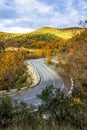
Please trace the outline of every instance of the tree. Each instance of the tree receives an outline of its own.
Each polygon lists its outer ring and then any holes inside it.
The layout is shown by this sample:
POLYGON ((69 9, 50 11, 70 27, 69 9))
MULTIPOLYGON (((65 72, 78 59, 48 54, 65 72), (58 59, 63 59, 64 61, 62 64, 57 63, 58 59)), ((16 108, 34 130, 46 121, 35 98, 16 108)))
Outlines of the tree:
POLYGON ((4 43, 0 41, 0 50, 4 50, 3 51, 5 50, 4 43))
POLYGON ((42 100, 42 104, 43 105, 39 106, 39 110, 40 114, 46 114, 48 117, 48 121, 49 119, 52 123, 56 124, 54 123, 59 123, 61 125, 65 124, 66 124, 66 126, 68 121, 72 126, 80 128, 84 128, 85 126, 85 122, 86 120, 85 115, 83 111, 84 111, 84 107, 80 99, 75 97, 75 98, 69 95, 65 95, 59 90, 61 89, 55 88, 52 85, 47 87, 42 91, 42 93, 37 96, 42 100))
POLYGON ((78 24, 79 25, 84 28, 86 28, 87 26, 87 20, 80 20, 78 24))
MULTIPOLYGON (((16 81, 21 78, 19 77, 22 76, 22 78, 20 79, 24 79, 23 78, 22 74, 23 75, 26 70, 26 66, 24 64, 23 60, 22 60, 20 55, 19 53, 11 52, 7 52, 3 53, 2 57, 0 59, 0 90, 8 90, 17 86, 14 85, 16 85, 16 81)), ((23 82, 20 83, 22 83, 21 85, 23 86, 23 82)), ((20 80, 20 81, 24 81, 25 80, 20 80)))
POLYGON ((14 111, 14 107, 13 107, 11 98, 7 96, 4 96, 1 101, 0 106, 0 126, 3 126, 4 124, 4 126, 12 123, 13 119, 14 111))

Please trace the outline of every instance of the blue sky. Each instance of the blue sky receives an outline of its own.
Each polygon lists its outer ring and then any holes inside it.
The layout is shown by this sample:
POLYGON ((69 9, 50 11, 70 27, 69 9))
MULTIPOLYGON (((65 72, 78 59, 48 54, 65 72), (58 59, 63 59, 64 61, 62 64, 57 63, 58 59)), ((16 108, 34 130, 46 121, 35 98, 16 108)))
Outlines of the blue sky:
POLYGON ((0 0, 0 31, 11 32, 27 32, 32 31, 38 28, 45 26, 49 26, 59 28, 64 28, 68 27, 77 26, 77 24, 80 20, 84 20, 87 19, 87 0, 0 0))

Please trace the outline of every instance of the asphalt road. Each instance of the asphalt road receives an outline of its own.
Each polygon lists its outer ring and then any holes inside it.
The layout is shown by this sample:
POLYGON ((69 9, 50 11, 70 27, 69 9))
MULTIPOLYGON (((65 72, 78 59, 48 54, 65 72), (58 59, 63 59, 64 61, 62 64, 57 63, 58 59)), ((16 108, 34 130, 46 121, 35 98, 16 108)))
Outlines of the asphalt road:
POLYGON ((49 85, 53 85, 54 87, 58 87, 62 90, 64 86, 63 82, 62 81, 56 72, 50 68, 46 65, 44 63, 44 59, 34 59, 32 60, 27 60, 26 62, 30 64, 31 63, 37 70, 39 74, 41 79, 40 83, 36 86, 30 89, 26 92, 25 92, 22 94, 15 97, 15 100, 16 98, 19 102, 23 100, 25 102, 28 104, 31 104, 36 106, 40 104, 41 104, 41 100, 37 98, 37 97, 36 95, 41 93, 41 92, 45 87, 49 85))

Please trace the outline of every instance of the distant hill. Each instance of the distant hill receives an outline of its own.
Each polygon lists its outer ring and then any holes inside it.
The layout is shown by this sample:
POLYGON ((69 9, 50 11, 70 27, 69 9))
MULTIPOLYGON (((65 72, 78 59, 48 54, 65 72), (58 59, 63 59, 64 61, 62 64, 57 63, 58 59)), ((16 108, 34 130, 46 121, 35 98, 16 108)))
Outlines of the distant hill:
POLYGON ((82 28, 77 27, 67 28, 61 29, 49 27, 43 27, 39 29, 38 29, 35 31, 27 33, 20 33, 18 34, 14 33, 10 33, 0 32, 0 40, 2 40, 18 37, 25 37, 29 35, 46 34, 52 35, 60 37, 64 39, 68 39, 71 38, 76 35, 81 33, 81 32, 85 30, 82 28))
POLYGON ((76 35, 81 33, 81 32, 85 30, 82 28, 76 27, 61 29, 49 27, 44 27, 42 28, 41 28, 35 31, 35 33, 41 33, 46 34, 47 33, 51 34, 55 36, 57 36, 63 39, 69 39, 76 35))
POLYGON ((51 43, 56 45, 54 46, 57 47, 56 44, 58 44, 58 42, 62 42, 61 43, 66 41, 67 40, 68 40, 84 31, 84 29, 76 27, 70 28, 61 29, 49 27, 44 27, 39 29, 38 29, 32 32, 27 33, 19 34, 10 33, 0 32, 0 41, 4 42, 5 47, 11 47, 9 46, 18 47, 34 48, 38 48, 38 47, 41 48, 42 46, 46 46, 44 45, 51 43), (40 47, 39 46, 40 43, 40 47))
POLYGON ((4 40, 12 38, 14 38, 21 35, 22 34, 18 34, 10 33, 0 32, 0 40, 4 40))

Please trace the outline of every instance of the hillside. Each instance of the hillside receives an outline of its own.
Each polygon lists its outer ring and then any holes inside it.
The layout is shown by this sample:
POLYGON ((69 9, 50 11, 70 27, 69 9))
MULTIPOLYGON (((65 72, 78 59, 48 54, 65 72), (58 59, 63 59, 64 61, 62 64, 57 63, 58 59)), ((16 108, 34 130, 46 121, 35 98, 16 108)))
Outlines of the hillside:
POLYGON ((76 35, 81 33, 81 32, 85 30, 83 29, 78 27, 74 27, 70 28, 60 29, 48 27, 45 27, 41 28, 35 31, 35 33, 40 33, 44 34, 48 33, 61 38, 64 39, 69 39, 76 35))
POLYGON ((14 38, 21 35, 21 34, 10 33, 0 32, 0 40, 3 40, 1 41, 8 39, 14 38))
POLYGON ((59 60, 64 62, 59 66, 63 66, 62 67, 66 73, 68 72, 74 80, 78 81, 78 85, 85 84, 83 85, 87 85, 87 30, 84 31, 80 34, 79 34, 68 41, 67 47, 64 53, 62 53, 59 59, 61 59, 59 60))
POLYGON ((14 34, 1 32, 0 35, 0 41, 4 43, 3 44, 5 48, 13 46, 11 47, 19 47, 32 48, 36 49, 37 48, 41 49, 39 48, 44 48, 45 46, 49 46, 54 49, 54 48, 58 48, 59 45, 65 42, 71 38, 84 31, 84 29, 80 28, 72 28, 60 29, 48 27, 45 27, 41 28, 36 30, 36 31, 28 33, 18 34, 14 34))
MULTIPOLYGON (((87 72, 87 34, 87 29, 84 29, 76 27, 63 29, 60 29, 48 27, 44 27, 30 33, 20 34, 3 33, 2 31, 0 34, 0 48, 4 48, 13 47, 18 48, 22 47, 30 49, 40 49, 36 52, 35 50, 35 53, 38 53, 33 55, 35 57, 47 57, 51 58, 52 54, 55 53, 58 55, 58 60, 59 60, 62 67, 63 69, 64 67, 64 71, 70 73, 70 76, 74 76, 72 77, 76 80, 77 78, 81 83, 86 82, 87 72)), ((31 54, 26 49, 27 53, 26 54, 23 52, 26 50, 22 49, 22 54, 24 54, 26 55, 24 56, 30 58, 31 54)))
POLYGON ((10 33, 0 32, 0 40, 4 40, 13 38, 18 37, 27 37, 28 35, 43 34, 47 34, 57 36, 64 39, 68 39, 73 37, 74 35, 79 34, 84 30, 84 29, 77 27, 68 28, 62 29, 55 28, 49 27, 43 27, 41 28, 36 30, 30 33, 26 33, 20 34, 10 33))
MULTIPOLYGON (((72 94, 68 95, 62 93, 57 89, 54 95, 53 90, 53 85, 49 86, 45 89, 42 92, 38 97, 43 100, 43 105, 42 103, 39 107, 38 117, 36 111, 34 113, 35 115, 33 116, 31 111, 31 107, 28 112, 28 108, 25 103, 21 102, 21 107, 18 107, 18 105, 16 105, 16 109, 12 108, 10 110, 15 113, 11 114, 10 118, 3 115, 9 115, 9 109, 4 110, 5 107, 8 108, 3 102, 0 105, 1 110, 0 108, 1 113, 2 113, 0 122, 1 126, 3 126, 11 124, 11 120, 12 122, 16 121, 15 124, 22 124, 26 122, 26 125, 33 121, 36 123, 36 119, 39 123, 41 121, 40 125, 44 124, 43 120, 41 120, 42 118, 42 114, 47 113, 45 114, 50 115, 46 121, 49 126, 49 124, 50 120, 56 127, 57 124, 61 124, 63 126, 67 124, 68 121, 69 123, 69 130, 71 125, 72 129, 74 127, 78 129, 79 128, 85 130, 86 130, 87 124, 87 29, 75 28, 59 29, 47 27, 46 27, 39 29, 31 33, 21 34, 1 33, 0 46, 0 90, 5 90, 16 89, 20 90, 21 87, 25 87, 25 86, 29 87, 32 81, 32 80, 31 76, 26 73, 27 69, 24 62, 24 59, 37 58, 45 57, 48 60, 46 60, 49 64, 54 65, 56 72, 61 72, 59 73, 65 75, 65 77, 72 78, 74 82, 72 94), (56 58, 57 62, 51 64, 52 59, 56 58), (19 109, 21 110, 22 109, 21 113, 17 114, 19 109), (9 123, 7 123, 9 119, 10 119, 9 123), (57 123, 56 125, 53 123, 57 123), (3 106, 2 108, 1 105, 3 106), (17 113, 14 112, 16 111, 17 113)), ((51 80, 54 81, 52 77, 51 79, 50 78, 49 83, 51 80)), ((50 76, 54 76, 54 74, 50 73, 52 75, 50 76)), ((46 74, 46 72, 45 76, 49 79, 46 74)), ((41 71, 41 67, 40 66, 40 71, 41 71)), ((34 107, 31 106, 33 108, 34 111, 34 107)), ((28 96, 27 99, 29 99, 28 96)), ((64 80, 63 81, 65 84, 64 80)), ((46 124, 45 127, 46 129, 46 124)), ((45 68, 44 71, 45 72, 45 68)), ((36 110, 36 106, 35 109, 36 110)))

